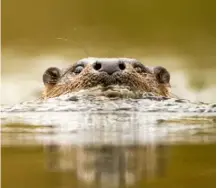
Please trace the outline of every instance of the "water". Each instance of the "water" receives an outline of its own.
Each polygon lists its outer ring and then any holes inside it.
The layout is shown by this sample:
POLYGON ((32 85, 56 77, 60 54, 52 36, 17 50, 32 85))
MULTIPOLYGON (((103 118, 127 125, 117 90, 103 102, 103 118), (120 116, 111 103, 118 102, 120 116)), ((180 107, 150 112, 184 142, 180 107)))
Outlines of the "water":
POLYGON ((172 187, 176 186, 178 181, 180 187, 189 187, 193 186, 204 187, 205 184, 212 188, 215 184, 215 116, 209 114, 203 117, 206 121, 182 121, 182 116, 197 117, 193 114, 149 113, 122 111, 107 111, 95 112, 87 111, 81 112, 39 112, 3 113, 3 117, 8 117, 2 120, 2 183, 3 187, 83 187, 142 187, 146 186, 151 187, 165 186, 172 187), (179 121, 163 122, 155 121, 158 119, 171 119, 171 116, 179 121), (13 177, 13 181, 8 180, 9 177, 13 177))

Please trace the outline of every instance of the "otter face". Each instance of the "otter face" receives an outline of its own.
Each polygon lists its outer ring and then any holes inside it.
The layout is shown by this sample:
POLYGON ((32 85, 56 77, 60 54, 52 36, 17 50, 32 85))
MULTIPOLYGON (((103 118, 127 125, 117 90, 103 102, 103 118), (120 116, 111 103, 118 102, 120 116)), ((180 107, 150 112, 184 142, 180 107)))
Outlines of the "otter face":
POLYGON ((98 86, 105 88, 109 86, 122 86, 132 91, 151 92, 157 95, 169 96, 170 79, 170 75, 168 71, 163 67, 159 66, 151 68, 144 65, 135 59, 125 58, 85 58, 87 59, 82 59, 77 62, 69 67, 61 70, 55 67, 48 68, 43 75, 43 81, 45 86, 45 90, 43 94, 43 98, 49 98, 59 96, 63 94, 90 88, 98 86))

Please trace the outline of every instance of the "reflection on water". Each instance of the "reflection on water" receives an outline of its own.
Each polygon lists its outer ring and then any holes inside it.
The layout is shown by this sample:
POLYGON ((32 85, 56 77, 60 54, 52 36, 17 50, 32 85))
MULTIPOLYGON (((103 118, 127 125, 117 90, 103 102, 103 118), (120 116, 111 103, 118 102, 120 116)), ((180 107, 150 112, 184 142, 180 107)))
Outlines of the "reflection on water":
POLYGON ((115 187, 120 188, 124 187, 141 188, 145 186, 152 187, 176 187, 178 183, 180 187, 215 187, 215 144, 203 145, 205 144, 181 145, 168 145, 158 144, 154 143, 140 145, 134 144, 122 146, 114 145, 83 145, 65 144, 61 145, 53 144, 48 144, 43 146, 32 146, 2 147, 2 183, 3 187, 37 187, 68 188, 73 187, 82 188, 91 187, 95 188, 106 187, 110 188, 115 187), (13 181, 9 181, 12 177, 13 181))
MULTIPOLYGON (((104 145, 92 145, 82 146, 64 145, 60 146, 56 145, 51 145, 45 146, 46 154, 46 162, 48 171, 64 172, 69 173, 74 173, 76 177, 76 183, 77 187, 91 186, 92 187, 126 187, 135 185, 141 178, 148 180, 160 177, 165 174, 167 160, 168 148, 163 145, 150 144, 148 145, 130 145, 126 146, 104 145)), ((62 182, 63 184, 66 182, 62 182)))

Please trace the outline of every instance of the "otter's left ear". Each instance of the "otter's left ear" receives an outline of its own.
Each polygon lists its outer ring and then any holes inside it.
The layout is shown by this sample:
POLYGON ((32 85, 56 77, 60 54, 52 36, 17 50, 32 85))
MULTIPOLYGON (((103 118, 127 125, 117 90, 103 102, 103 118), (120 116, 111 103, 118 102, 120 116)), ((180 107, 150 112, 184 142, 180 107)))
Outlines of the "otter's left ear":
POLYGON ((164 84, 169 84, 170 82, 170 74, 166 68, 159 66, 157 66, 153 68, 153 71, 159 83, 164 84))
POLYGON ((43 81, 44 85, 54 85, 59 81, 60 75, 60 69, 56 67, 51 67, 49 68, 44 72, 43 77, 43 81))
POLYGON ((44 73, 42 78, 43 80, 43 82, 45 86, 44 90, 42 94, 42 97, 45 99, 50 90, 57 84, 61 76, 61 72, 59 68, 55 67, 51 67, 47 69, 44 73))

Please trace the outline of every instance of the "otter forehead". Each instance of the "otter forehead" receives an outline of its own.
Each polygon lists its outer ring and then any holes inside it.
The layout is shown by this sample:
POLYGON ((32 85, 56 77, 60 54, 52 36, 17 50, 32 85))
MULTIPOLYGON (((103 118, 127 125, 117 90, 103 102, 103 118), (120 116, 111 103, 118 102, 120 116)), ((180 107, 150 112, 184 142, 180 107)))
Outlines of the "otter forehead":
POLYGON ((78 63, 82 62, 88 64, 92 64, 99 61, 100 62, 106 62, 104 63, 109 62, 107 63, 111 62, 112 63, 121 61, 126 63, 130 63, 137 62, 139 61, 133 58, 126 58, 122 57, 118 58, 103 58, 93 57, 89 57, 87 58, 80 59, 80 60, 76 62, 78 63))

